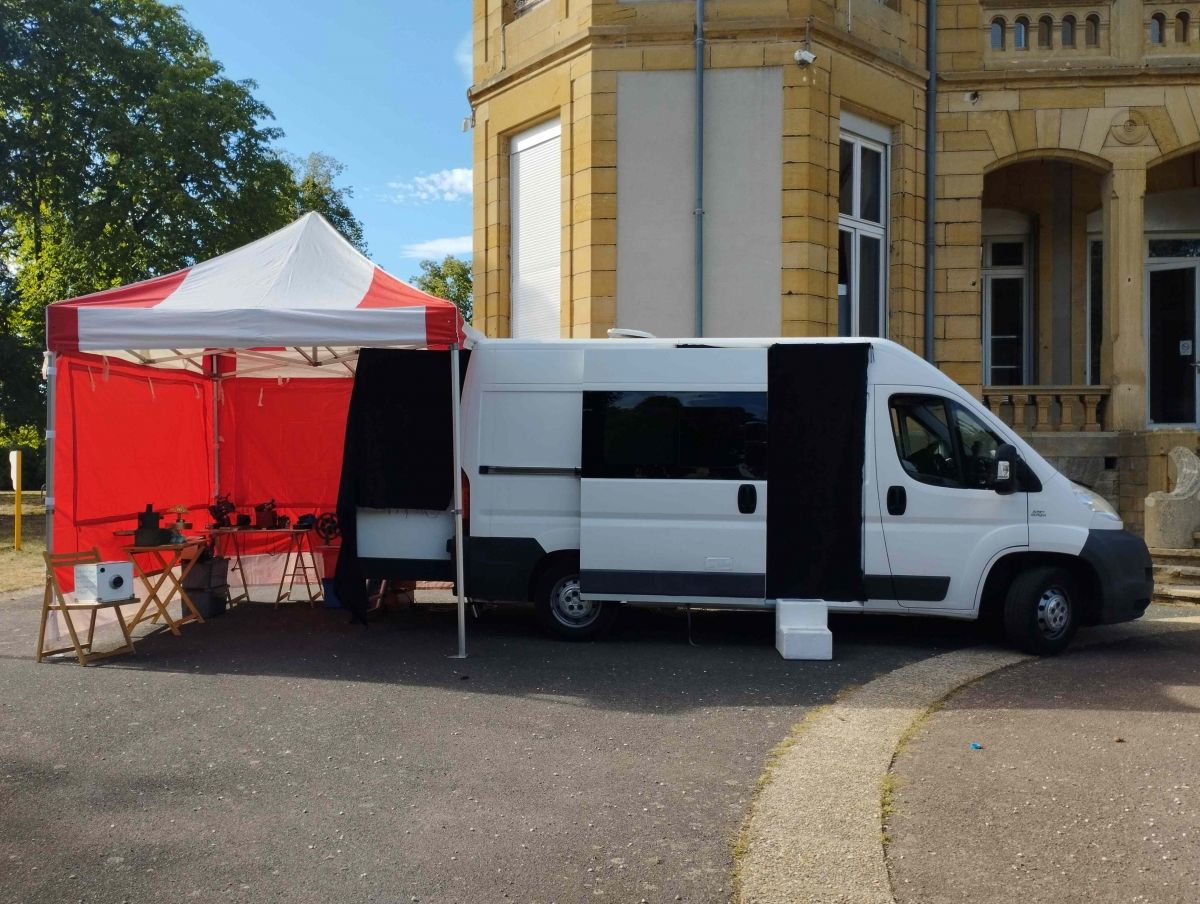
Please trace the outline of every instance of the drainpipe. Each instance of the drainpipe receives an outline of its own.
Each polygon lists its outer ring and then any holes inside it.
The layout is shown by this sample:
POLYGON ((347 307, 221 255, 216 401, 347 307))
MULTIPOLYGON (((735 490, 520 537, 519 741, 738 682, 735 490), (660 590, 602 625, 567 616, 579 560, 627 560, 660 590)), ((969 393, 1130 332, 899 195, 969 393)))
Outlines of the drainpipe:
POLYGON ((696 93, 695 126, 695 175, 694 237, 695 245, 694 257, 695 273, 695 337, 704 336, 703 320, 704 204, 704 53, 705 49, 704 30, 705 13, 704 0, 696 0, 695 45, 695 71, 696 93))
POLYGON ((938 65, 937 60, 937 0, 927 0, 927 57, 928 79, 926 94, 927 110, 926 114, 925 244, 924 265, 925 269, 924 304, 924 356, 931 364, 935 361, 935 283, 936 167, 936 105, 938 65))

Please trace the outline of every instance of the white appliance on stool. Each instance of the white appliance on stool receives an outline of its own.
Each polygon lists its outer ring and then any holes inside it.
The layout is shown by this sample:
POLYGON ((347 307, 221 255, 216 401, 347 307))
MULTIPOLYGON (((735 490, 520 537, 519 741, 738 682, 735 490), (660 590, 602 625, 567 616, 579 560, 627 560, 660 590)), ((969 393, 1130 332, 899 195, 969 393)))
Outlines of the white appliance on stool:
POLYGON ((114 561, 74 566, 75 598, 80 601, 93 602, 107 602, 131 599, 134 594, 132 563, 127 561, 114 561))

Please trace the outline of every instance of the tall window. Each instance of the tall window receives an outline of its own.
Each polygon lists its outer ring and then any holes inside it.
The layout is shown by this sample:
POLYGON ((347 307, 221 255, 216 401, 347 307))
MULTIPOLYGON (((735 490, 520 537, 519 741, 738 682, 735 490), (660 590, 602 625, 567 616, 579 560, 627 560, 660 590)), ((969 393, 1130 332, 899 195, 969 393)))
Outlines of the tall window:
POLYGON ((1052 47, 1053 20, 1050 16, 1044 16, 1040 18, 1038 25, 1038 46, 1042 49, 1048 49, 1052 47))
POLYGON ((1074 16, 1068 15, 1063 18, 1061 25, 1061 45, 1064 47, 1074 47, 1076 42, 1076 20, 1074 16))
POLYGON ((1085 21, 1085 41, 1087 46, 1096 48, 1099 44, 1099 34, 1100 22, 1099 17, 1095 14, 1090 14, 1085 21))
POLYGON ((1017 18, 1014 23, 1013 32, 1013 43, 1014 49, 1021 50, 1027 50, 1029 47, 1029 20, 1024 16, 1017 18))
POLYGON ((1185 44, 1189 42, 1189 31, 1190 19, 1189 14, 1185 11, 1180 11, 1175 18, 1175 42, 1181 44, 1185 44))
POLYGON ((1031 375, 1029 365, 1029 244, 1026 236, 985 238, 983 276, 985 381, 992 386, 1020 385, 1028 383, 1031 375))
POLYGON ((888 156, 890 133, 887 128, 843 113, 840 149, 838 298, 839 302, 839 335, 886 336, 889 191, 889 169, 888 156))
POLYGON ((1151 18, 1149 35, 1150 43, 1157 45, 1165 43, 1165 16, 1161 13, 1156 13, 1151 18))
POLYGON ((560 146, 561 125, 557 119, 513 136, 510 140, 509 182, 510 204, 510 335, 514 338, 559 338, 561 334, 561 184, 562 162, 560 146))
POLYGON ((1003 18, 996 18, 991 22, 990 39, 990 45, 993 50, 1004 50, 1006 45, 1006 27, 1003 18))
POLYGON ((1088 317, 1087 321, 1088 343, 1087 376, 1089 385, 1097 385, 1101 383, 1103 344, 1103 242, 1099 240, 1089 240, 1088 247, 1088 317))

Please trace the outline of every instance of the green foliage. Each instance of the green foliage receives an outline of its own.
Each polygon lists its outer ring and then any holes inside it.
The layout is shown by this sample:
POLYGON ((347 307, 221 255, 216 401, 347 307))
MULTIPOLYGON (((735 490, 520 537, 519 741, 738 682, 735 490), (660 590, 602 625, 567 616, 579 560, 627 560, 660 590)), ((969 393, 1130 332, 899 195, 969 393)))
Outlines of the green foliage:
POLYGON ((473 316, 473 287, 472 264, 452 255, 447 255, 440 263, 431 259, 422 260, 419 265, 422 272, 412 278, 413 284, 425 292, 451 301, 457 306, 465 321, 471 323, 473 316))
POLYGON ((9 150, 0 160, 0 229, 9 252, 23 264, 17 287, 27 307, 177 269, 203 257, 229 250, 291 221, 292 173, 269 147, 280 132, 262 125, 271 112, 252 96, 253 83, 225 79, 200 34, 188 25, 179 10, 152 0, 0 0, 0 47, 5 55, 0 77, 0 146, 9 150))
POLYGON ((353 189, 346 187, 337 187, 335 181, 344 172, 345 166, 328 155, 313 151, 305 159, 289 156, 284 158, 292 169, 295 186, 294 213, 296 217, 312 211, 319 213, 335 227, 348 241, 365 254, 367 253, 362 224, 351 211, 348 202, 353 196, 353 189))
POLYGON ((312 155, 294 169, 272 146, 282 134, 268 125, 272 113, 253 96, 254 83, 226 78, 201 35, 188 24, 179 8, 154 0, 0 0, 0 446, 39 428, 44 397, 39 372, 46 304, 179 269, 249 242, 283 226, 310 208, 323 214, 360 248, 363 228, 348 208, 349 189, 334 186, 342 166, 324 155, 312 155))

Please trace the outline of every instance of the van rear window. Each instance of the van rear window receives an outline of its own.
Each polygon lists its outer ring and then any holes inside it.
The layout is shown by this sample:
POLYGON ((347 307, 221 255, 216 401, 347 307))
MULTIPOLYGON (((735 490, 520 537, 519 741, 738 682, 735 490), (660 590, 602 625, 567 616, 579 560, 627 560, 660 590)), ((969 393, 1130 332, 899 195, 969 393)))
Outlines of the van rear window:
POLYGON ((601 478, 765 480, 767 476, 767 393, 759 392, 586 391, 583 398, 582 477, 601 478))

